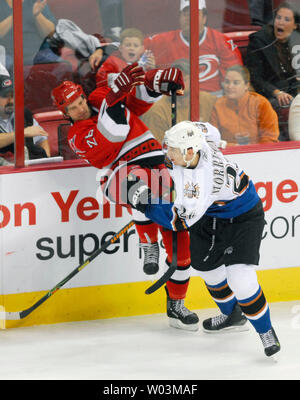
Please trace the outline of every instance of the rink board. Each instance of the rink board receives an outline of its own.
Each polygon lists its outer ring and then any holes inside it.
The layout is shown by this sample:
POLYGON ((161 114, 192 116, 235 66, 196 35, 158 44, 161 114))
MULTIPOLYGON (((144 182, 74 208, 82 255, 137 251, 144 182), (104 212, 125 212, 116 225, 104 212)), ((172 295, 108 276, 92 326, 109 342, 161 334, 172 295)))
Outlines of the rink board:
MULTIPOLYGON (((28 168, 25 172, 0 174, 0 245, 1 257, 0 280, 0 304, 8 311, 20 311, 29 307, 64 278, 88 256, 91 252, 123 227, 132 218, 125 209, 121 210, 113 205, 103 205, 98 188, 99 171, 89 166, 78 164, 74 168, 63 164, 54 167, 50 170, 36 170, 28 168)), ((133 227, 103 254, 99 255, 90 265, 79 273, 52 297, 25 319, 16 323, 7 322, 7 327, 145 314, 165 312, 165 294, 163 288, 149 297, 143 293, 152 282, 146 281, 142 269, 142 261, 138 246, 138 237, 133 227)), ((298 163, 300 149, 272 151, 227 155, 242 166, 255 184, 262 199, 266 212, 266 223, 261 250, 261 259, 258 274, 269 301, 285 301, 300 299, 300 254, 297 250, 300 242, 299 172, 298 163)), ((193 274, 186 304, 194 309, 214 306, 206 291, 201 280, 193 274)), ((161 261, 166 256, 162 248, 161 261)))

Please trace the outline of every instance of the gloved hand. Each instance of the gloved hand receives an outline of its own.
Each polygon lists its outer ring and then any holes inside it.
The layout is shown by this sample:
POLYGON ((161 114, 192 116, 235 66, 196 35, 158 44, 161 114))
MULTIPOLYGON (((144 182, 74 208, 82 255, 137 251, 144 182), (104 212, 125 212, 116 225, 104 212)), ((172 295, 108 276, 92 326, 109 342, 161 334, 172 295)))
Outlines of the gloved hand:
POLYGON ((145 86, 150 90, 159 93, 167 95, 171 95, 171 92, 175 90, 177 95, 184 95, 184 82, 182 73, 180 69, 176 68, 168 68, 166 69, 154 69, 146 72, 145 77, 145 86))
POLYGON ((106 99, 108 106, 112 106, 124 98, 134 87, 134 86, 139 85, 144 83, 144 77, 145 73, 142 67, 138 66, 137 62, 127 66, 123 69, 119 75, 114 81, 111 88, 110 92, 107 94, 106 99))

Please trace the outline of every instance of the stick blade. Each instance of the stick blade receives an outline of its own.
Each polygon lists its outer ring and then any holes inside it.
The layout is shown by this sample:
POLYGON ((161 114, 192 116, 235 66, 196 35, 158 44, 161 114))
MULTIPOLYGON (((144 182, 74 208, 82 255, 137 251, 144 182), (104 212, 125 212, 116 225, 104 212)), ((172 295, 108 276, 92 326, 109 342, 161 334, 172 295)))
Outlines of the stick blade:
POLYGON ((20 312, 5 312, 5 319, 8 320, 20 320, 21 318, 20 312))
POLYGON ((166 273, 152 285, 147 289, 146 288, 145 294, 152 294, 167 282, 176 270, 176 265, 174 266, 170 266, 166 273))

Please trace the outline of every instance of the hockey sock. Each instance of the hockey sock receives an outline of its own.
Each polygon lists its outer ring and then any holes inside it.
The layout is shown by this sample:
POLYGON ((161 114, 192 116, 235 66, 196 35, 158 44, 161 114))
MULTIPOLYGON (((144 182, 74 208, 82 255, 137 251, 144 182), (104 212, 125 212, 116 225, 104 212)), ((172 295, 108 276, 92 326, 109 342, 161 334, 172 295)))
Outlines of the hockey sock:
MULTIPOLYGON (((190 279, 190 267, 189 265, 187 266, 177 266, 177 268, 175 272, 172 276, 171 278, 166 284, 170 298, 175 299, 185 299, 188 288, 190 279)), ((166 259, 166 263, 169 267, 170 264, 166 259)))
POLYGON ((271 324, 269 307, 262 290, 260 285, 258 291, 252 296, 242 300, 238 299, 238 302, 243 312, 249 321, 253 326, 258 333, 264 333, 271 329, 271 324))
POLYGON ((227 267, 227 277, 229 285, 234 292, 238 302, 243 312, 258 333, 264 333, 271 329, 271 325, 269 308, 263 292, 257 280, 257 276, 254 265, 248 264, 236 264, 227 267))
POLYGON ((206 286, 215 303, 216 303, 222 313, 222 314, 229 315, 231 314, 237 302, 237 300, 234 295, 228 284, 226 278, 225 280, 218 284, 214 285, 208 285, 206 282, 206 286))
POLYGON ((146 223, 142 223, 137 221, 135 221, 137 233, 138 233, 141 243, 154 243, 158 241, 158 226, 157 224, 150 221, 146 223))

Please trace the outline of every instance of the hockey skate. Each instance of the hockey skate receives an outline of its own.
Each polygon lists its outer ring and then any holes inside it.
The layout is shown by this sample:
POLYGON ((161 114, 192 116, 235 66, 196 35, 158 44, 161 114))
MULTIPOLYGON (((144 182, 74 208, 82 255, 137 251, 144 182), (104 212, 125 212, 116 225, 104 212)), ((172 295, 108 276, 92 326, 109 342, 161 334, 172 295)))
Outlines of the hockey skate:
POLYGON ((268 357, 273 357, 276 362, 276 357, 273 356, 279 351, 281 347, 279 341, 273 328, 273 326, 270 330, 265 333, 259 334, 260 337, 262 341, 264 348, 265 355, 268 357))
POLYGON ((203 330, 208 333, 216 333, 229 330, 244 331, 248 330, 248 326, 245 326, 247 319, 242 313, 240 306, 236 304, 231 314, 229 315, 221 314, 215 317, 209 318, 203 321, 202 326, 203 324, 203 330))
POLYGON ((155 243, 140 243, 140 247, 144 250, 144 262, 143 269, 144 273, 148 275, 152 275, 157 273, 159 269, 159 245, 156 241, 155 243))
POLYGON ((192 331, 197 331, 199 328, 199 319, 197 314, 187 309, 184 305, 184 299, 171 299, 168 294, 166 286, 165 288, 167 295, 167 315, 169 319, 169 325, 172 327, 192 331))

